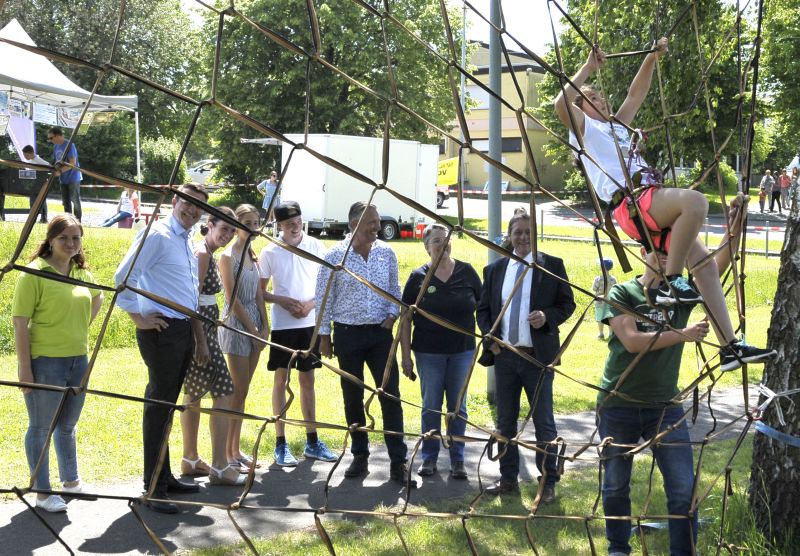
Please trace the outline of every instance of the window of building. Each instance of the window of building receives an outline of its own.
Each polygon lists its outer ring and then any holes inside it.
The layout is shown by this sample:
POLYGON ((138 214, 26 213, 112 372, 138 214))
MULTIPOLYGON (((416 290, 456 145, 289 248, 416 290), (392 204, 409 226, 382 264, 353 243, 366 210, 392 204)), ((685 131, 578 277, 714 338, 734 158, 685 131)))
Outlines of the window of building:
MULTIPOLYGON (((502 153, 521 152, 522 150, 522 142, 520 137, 514 138, 502 138, 502 153)), ((488 153, 489 149, 489 143, 488 139, 484 139, 480 140, 476 140, 472 142, 472 147, 473 149, 481 152, 488 153)))

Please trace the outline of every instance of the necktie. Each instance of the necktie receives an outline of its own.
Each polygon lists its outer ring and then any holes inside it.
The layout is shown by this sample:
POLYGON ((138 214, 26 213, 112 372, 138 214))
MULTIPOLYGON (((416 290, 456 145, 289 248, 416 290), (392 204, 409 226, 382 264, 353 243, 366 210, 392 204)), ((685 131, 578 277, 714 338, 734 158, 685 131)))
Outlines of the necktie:
MULTIPOLYGON (((517 344, 519 340, 519 332, 520 310, 522 297, 523 285, 521 283, 513 295, 510 308, 509 329, 509 342, 512 346, 517 344)), ((515 285, 525 270, 526 266, 518 263, 515 278, 515 285)))

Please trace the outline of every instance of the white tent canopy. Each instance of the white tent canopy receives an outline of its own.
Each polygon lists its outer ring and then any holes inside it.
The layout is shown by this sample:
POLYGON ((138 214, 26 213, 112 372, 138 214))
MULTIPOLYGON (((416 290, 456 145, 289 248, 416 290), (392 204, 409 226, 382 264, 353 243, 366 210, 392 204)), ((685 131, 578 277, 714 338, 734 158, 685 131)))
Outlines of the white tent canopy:
MULTIPOLYGON (((5 91, 29 101, 64 108, 83 109, 92 93, 75 84, 44 56, 20 48, 0 39, 0 91, 5 91)), ((138 107, 138 97, 134 95, 130 96, 112 96, 94 95, 88 111, 136 111, 138 107)), ((0 32, 0 38, 32 46, 37 46, 17 20, 13 18, 0 32)))

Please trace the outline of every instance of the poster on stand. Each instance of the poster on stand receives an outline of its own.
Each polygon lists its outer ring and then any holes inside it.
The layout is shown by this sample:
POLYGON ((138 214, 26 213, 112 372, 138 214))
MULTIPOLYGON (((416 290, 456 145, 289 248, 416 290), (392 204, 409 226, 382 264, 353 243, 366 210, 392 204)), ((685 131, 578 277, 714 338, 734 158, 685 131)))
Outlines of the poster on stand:
POLYGON ((33 103, 33 121, 39 123, 52 126, 58 125, 58 108, 47 104, 33 103))
MULTIPOLYGON (((63 128, 74 129, 77 125, 82 111, 81 109, 59 108, 58 111, 58 125, 63 128)), ((92 113, 87 113, 87 118, 88 116, 92 113)))
POLYGON ((0 115, 8 115, 8 94, 5 92, 0 92, 0 115))

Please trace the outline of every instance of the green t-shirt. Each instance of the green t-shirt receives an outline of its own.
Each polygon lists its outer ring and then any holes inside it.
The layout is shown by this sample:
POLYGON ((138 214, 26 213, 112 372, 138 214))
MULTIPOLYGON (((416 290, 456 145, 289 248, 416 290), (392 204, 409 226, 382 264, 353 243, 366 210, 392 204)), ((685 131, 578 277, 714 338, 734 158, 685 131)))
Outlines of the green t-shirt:
MULTIPOLYGON (((12 308, 12 317, 29 317, 29 328, 31 357, 35 359, 40 356, 57 357, 72 357, 88 354, 88 329, 91 318, 91 302, 101 291, 48 279, 22 272, 16 284, 12 308)), ((58 272, 42 258, 38 258, 26 266, 30 268, 56 273, 58 272)), ((93 283, 93 277, 88 271, 72 267, 69 277, 93 283)))
MULTIPOLYGON (((635 353, 628 352, 612 330, 608 345, 610 352, 605 365, 601 386, 604 390, 616 390, 640 401, 636 402, 611 395, 602 406, 607 407, 660 407, 667 403, 679 393, 678 381, 684 342, 663 349, 650 351, 642 356, 636 366, 626 377, 618 388, 617 384, 622 374, 636 357, 635 353)), ((679 329, 686 326, 694 305, 680 304, 654 307, 648 304, 643 288, 637 278, 613 286, 607 298, 656 322, 666 322, 674 328, 679 329)), ((604 305, 602 319, 607 324, 610 319, 627 313, 609 304, 604 305)), ((637 329, 641 332, 657 332, 660 327, 653 323, 636 318, 637 329)), ((608 395, 601 391, 598 395, 597 401, 600 405, 608 395)))

